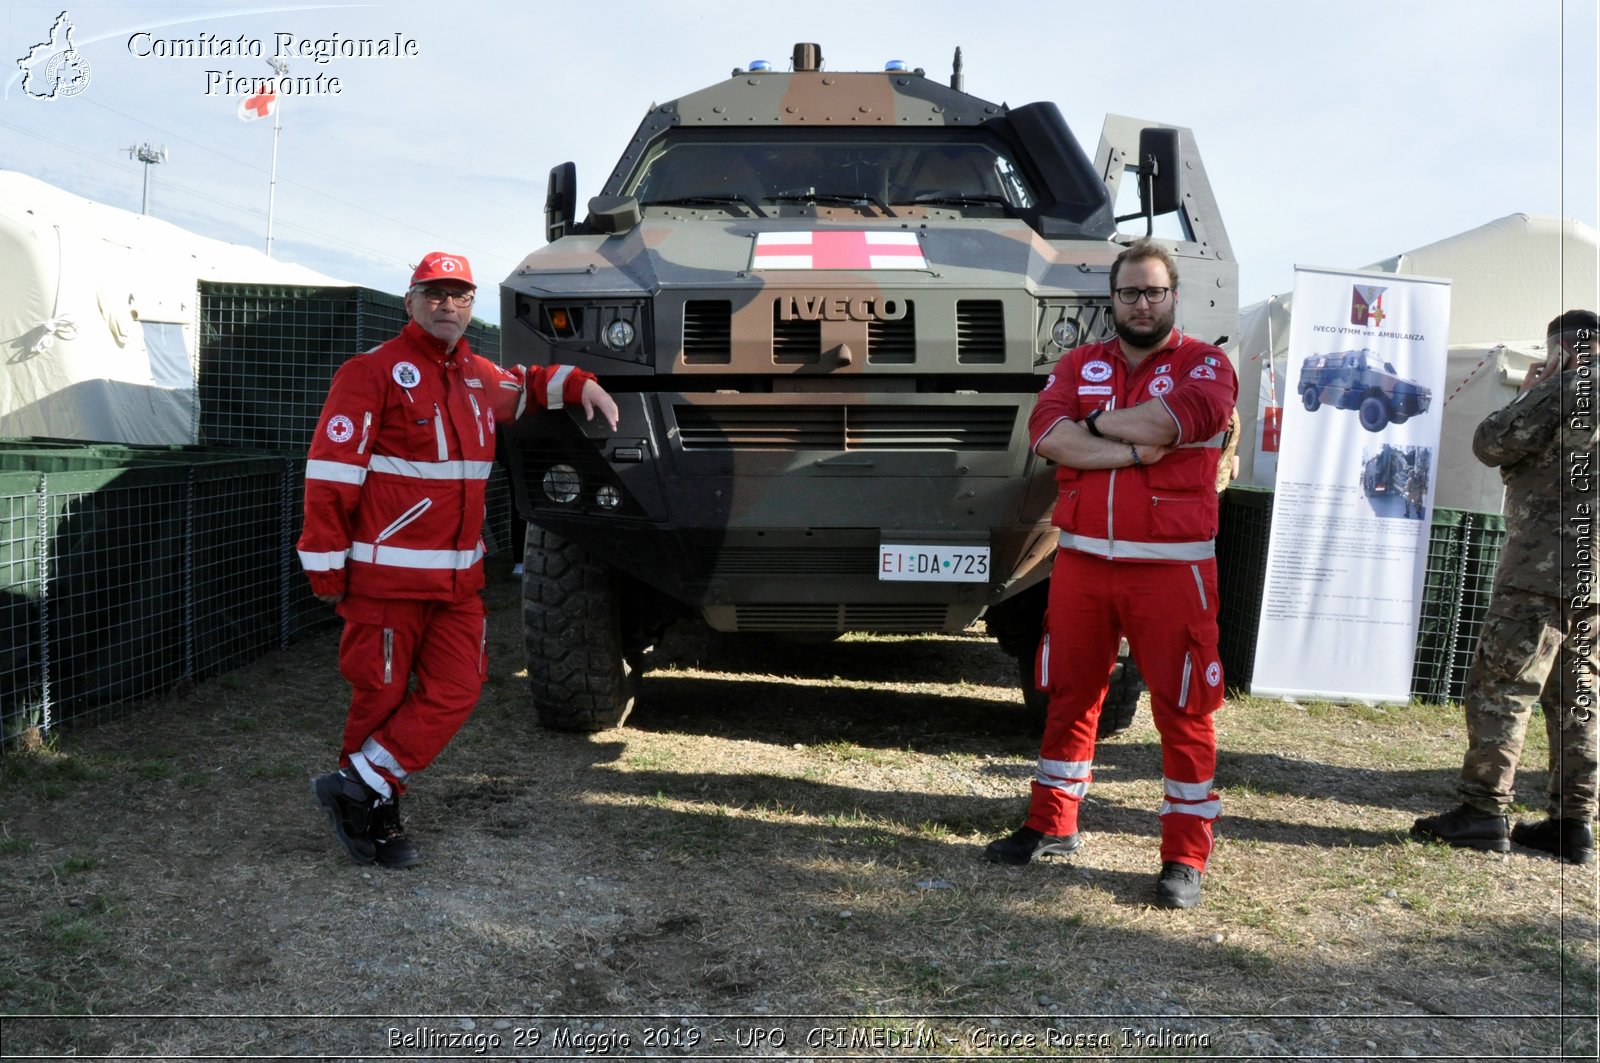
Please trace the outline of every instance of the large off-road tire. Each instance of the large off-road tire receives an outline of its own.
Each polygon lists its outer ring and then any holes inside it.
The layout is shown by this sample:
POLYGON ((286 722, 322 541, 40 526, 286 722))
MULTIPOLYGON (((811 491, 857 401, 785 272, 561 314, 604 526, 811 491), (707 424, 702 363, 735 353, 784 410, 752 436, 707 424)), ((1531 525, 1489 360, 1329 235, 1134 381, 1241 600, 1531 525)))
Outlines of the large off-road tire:
POLYGON ((1145 686, 1130 654, 1124 651, 1113 671, 1107 693, 1103 702, 1097 728, 1097 738, 1105 739, 1126 731, 1133 725, 1138 709, 1140 696, 1145 686))
MULTIPOLYGON (((1097 739, 1106 739, 1128 730, 1134 722, 1144 684, 1129 655, 1125 651, 1114 667, 1097 726, 1097 739)), ((1027 714, 1036 731, 1042 733, 1048 710, 1048 694, 1034 686, 1034 657, 1017 657, 1020 685, 1027 714)))
POLYGON ((540 725, 554 730, 590 732, 623 725, 636 703, 640 685, 640 653, 630 644, 624 612, 625 577, 594 559, 581 547, 539 527, 529 525, 525 549, 523 587, 523 628, 530 687, 540 725))
POLYGON ((1304 408, 1309 412, 1314 412, 1320 407, 1321 403, 1319 390, 1314 386, 1306 386, 1302 392, 1302 400, 1304 408))
POLYGON ((1390 420, 1388 404, 1381 394, 1370 394, 1361 401, 1358 412, 1359 422, 1364 429, 1377 433, 1387 426, 1390 420))

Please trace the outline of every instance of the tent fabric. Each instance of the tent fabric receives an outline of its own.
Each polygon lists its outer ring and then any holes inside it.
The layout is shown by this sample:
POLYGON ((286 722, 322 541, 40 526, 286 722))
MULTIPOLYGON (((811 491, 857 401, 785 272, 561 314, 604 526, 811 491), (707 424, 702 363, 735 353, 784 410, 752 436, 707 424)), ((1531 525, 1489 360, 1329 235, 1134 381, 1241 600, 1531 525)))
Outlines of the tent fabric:
POLYGON ((0 355, 6 366, 0 377, 0 436, 38 436, 126 443, 190 443, 198 441, 198 410, 194 384, 199 280, 349 287, 305 267, 275 260, 255 250, 197 235, 159 219, 96 203, 14 171, 0 170, 0 355))
MULTIPOLYGON (((1435 506, 1496 514, 1503 512, 1503 494, 1497 473, 1478 464, 1471 454, 1471 435, 1482 418, 1514 396, 1528 364, 1545 357, 1544 330, 1550 320, 1567 309, 1597 307, 1597 258, 1600 254, 1600 232, 1573 219, 1517 213, 1361 268, 1370 271, 1447 278, 1452 282, 1450 331, 1440 460, 1437 469, 1435 506)), ((1263 445, 1271 426, 1263 416, 1264 408, 1296 400, 1286 387, 1286 375, 1298 371, 1286 360, 1293 292, 1285 292, 1240 309, 1239 343, 1231 349, 1240 373, 1239 408, 1244 429, 1239 450, 1241 484, 1272 487, 1275 476, 1275 455, 1263 445)))

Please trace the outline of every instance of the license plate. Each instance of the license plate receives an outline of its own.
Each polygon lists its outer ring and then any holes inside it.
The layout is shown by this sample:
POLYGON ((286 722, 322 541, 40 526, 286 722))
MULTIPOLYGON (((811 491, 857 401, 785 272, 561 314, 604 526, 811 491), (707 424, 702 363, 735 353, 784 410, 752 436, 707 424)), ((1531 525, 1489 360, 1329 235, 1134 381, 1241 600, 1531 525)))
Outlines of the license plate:
POLYGON ((882 581, 966 582, 987 582, 990 574, 990 548, 986 546, 956 545, 900 545, 882 544, 880 550, 878 578, 882 581))

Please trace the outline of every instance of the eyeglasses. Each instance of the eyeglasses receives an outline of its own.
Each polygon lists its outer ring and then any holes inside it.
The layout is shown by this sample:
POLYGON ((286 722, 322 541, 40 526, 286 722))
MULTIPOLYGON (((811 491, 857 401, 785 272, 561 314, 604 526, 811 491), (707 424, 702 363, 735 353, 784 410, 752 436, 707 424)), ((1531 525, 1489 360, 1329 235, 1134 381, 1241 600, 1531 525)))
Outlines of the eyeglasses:
POLYGON ((1136 304, 1141 296, 1145 298, 1148 304, 1153 306, 1162 303, 1173 289, 1169 287, 1124 287, 1114 289, 1117 300, 1126 305, 1136 304))
POLYGON ((411 289, 414 293, 419 295, 431 304, 438 305, 443 303, 447 300, 455 306, 465 307, 473 305, 475 298, 475 292, 469 290, 465 291, 453 291, 435 287, 421 287, 411 289))

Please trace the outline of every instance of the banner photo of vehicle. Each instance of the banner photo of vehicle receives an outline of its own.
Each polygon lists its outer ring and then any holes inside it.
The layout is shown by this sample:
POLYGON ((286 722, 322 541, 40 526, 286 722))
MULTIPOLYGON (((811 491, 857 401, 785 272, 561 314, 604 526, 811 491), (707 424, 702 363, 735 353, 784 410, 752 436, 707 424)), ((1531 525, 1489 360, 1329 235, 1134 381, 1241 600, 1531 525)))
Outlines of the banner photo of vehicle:
POLYGON ((1426 566, 1447 361, 1450 293, 1449 280, 1297 267, 1283 394, 1285 398, 1266 574, 1251 689, 1254 694, 1368 702, 1408 702, 1426 566))

